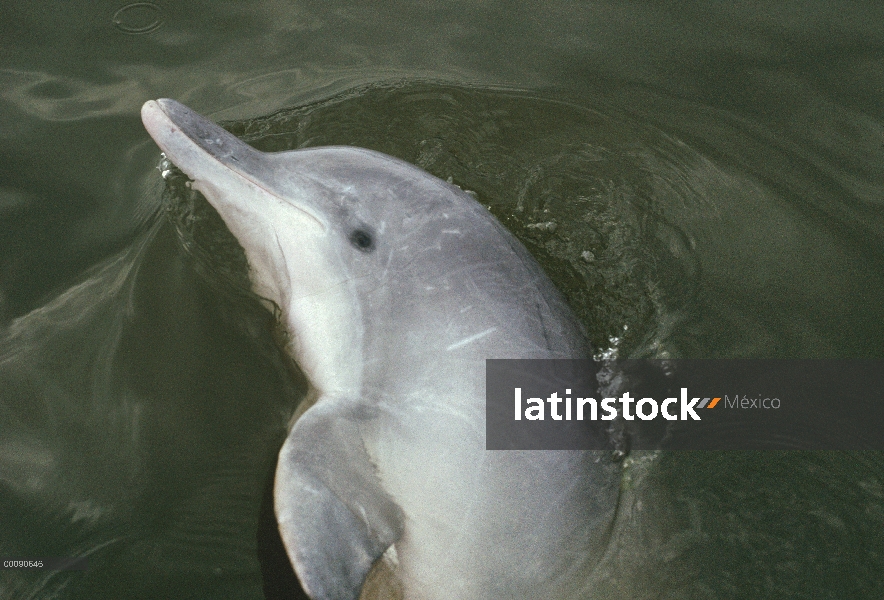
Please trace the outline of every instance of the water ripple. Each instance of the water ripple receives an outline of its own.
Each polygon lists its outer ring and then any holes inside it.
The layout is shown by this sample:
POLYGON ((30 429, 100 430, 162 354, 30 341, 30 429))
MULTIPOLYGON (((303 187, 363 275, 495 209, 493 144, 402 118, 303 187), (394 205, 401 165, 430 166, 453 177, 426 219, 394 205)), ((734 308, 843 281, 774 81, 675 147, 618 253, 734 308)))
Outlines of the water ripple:
POLYGON ((149 2, 137 2, 125 5, 116 11, 112 18, 112 24, 121 32, 132 35, 141 35, 148 34, 160 28, 163 23, 161 8, 156 4, 149 2))

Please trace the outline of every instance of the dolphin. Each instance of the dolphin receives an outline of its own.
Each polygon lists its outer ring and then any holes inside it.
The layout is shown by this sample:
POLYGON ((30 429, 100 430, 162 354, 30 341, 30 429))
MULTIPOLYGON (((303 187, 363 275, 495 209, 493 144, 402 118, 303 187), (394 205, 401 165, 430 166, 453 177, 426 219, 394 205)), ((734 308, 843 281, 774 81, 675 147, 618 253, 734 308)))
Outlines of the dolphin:
POLYGON ((285 350, 305 374, 310 388, 281 449, 274 481, 274 507, 283 544, 305 592, 315 600, 391 597, 427 600, 571 599, 592 597, 587 580, 609 542, 619 496, 619 466, 604 454, 578 451, 489 451, 485 449, 485 359, 490 358, 581 358, 591 352, 582 329, 555 288, 525 248, 481 205, 463 190, 407 163, 375 151, 352 147, 317 147, 277 153, 262 153, 178 102, 164 98, 143 104, 143 124, 166 156, 192 180, 192 185, 213 205, 246 253, 254 292, 276 306, 287 334, 285 350))

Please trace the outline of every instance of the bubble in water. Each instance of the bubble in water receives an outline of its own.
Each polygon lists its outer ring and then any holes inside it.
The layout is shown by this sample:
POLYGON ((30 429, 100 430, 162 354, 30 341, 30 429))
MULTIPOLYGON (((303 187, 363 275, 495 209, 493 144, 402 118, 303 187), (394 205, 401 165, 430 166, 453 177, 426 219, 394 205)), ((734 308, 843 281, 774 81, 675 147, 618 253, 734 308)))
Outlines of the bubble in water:
POLYGON ((166 153, 161 153, 161 159, 157 167, 161 174, 161 177, 165 180, 169 178, 173 173, 173 169, 174 165, 168 159, 165 154, 166 153))
POLYGON ((543 222, 533 223, 526 225, 526 228, 531 229, 535 229, 539 231, 543 231, 553 233, 557 230, 558 226, 554 221, 543 222))
POLYGON ((150 33, 158 29, 163 23, 161 12, 161 8, 156 4, 149 2, 137 2, 135 3, 127 4, 116 11, 112 18, 113 25, 119 30, 127 34, 137 35, 150 33))

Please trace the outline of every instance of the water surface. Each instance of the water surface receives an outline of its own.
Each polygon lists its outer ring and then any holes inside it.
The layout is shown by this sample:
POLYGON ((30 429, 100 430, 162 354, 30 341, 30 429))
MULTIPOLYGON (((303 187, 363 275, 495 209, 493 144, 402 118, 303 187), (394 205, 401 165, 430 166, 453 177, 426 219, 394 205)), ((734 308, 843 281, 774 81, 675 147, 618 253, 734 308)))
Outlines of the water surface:
MULTIPOLYGON (((399 156, 469 190, 527 245, 572 303, 597 347, 629 357, 884 357, 884 127, 884 8, 873 2, 746 2, 727 7, 706 3, 436 2, 190 2, 68 3, 50 6, 6 2, 0 16, 0 555, 90 555, 90 570, 42 575, 0 570, 0 596, 7 598, 274 598, 286 581, 268 533, 267 492, 275 454, 304 385, 275 352, 270 315, 244 291, 242 263, 215 217, 156 170, 160 155, 140 124, 138 110, 146 99, 171 96, 216 119, 263 150, 354 143, 399 156)), ((600 598, 880 598, 884 589, 884 463, 878 453, 678 453, 630 457, 616 536, 596 575, 600 598)))

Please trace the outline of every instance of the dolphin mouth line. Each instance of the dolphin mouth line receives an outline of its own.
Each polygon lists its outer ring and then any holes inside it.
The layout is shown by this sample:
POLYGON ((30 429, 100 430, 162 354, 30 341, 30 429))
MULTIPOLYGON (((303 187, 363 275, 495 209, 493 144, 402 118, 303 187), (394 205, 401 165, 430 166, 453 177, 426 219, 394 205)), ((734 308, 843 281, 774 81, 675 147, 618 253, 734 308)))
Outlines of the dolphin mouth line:
MULTIPOLYGON (((209 151, 192 136, 188 135, 166 108, 165 104, 173 101, 166 99, 150 100, 146 104, 153 108, 157 108, 167 122, 173 129, 173 133, 178 133, 202 150, 205 155, 222 167, 227 169, 279 202, 291 206, 313 220, 319 226, 323 233, 328 233, 329 227, 322 218, 307 207, 285 201, 281 196, 270 189, 241 168, 241 161, 234 154, 229 156, 230 161, 226 161, 209 151)), ((174 161, 170 160, 177 168, 187 175, 196 190, 202 192, 199 186, 204 181, 194 177, 174 161)), ((155 140, 168 160, 170 151, 162 145, 159 140, 155 140)), ((308 177, 303 177, 315 185, 319 185, 318 181, 308 177)), ((251 151, 260 153, 260 151, 248 146, 251 151)), ((222 128, 226 135, 233 135, 222 128)), ((216 124, 211 122, 212 126, 221 128, 216 124)), ((211 185, 209 181, 205 181, 205 185, 211 185)))

